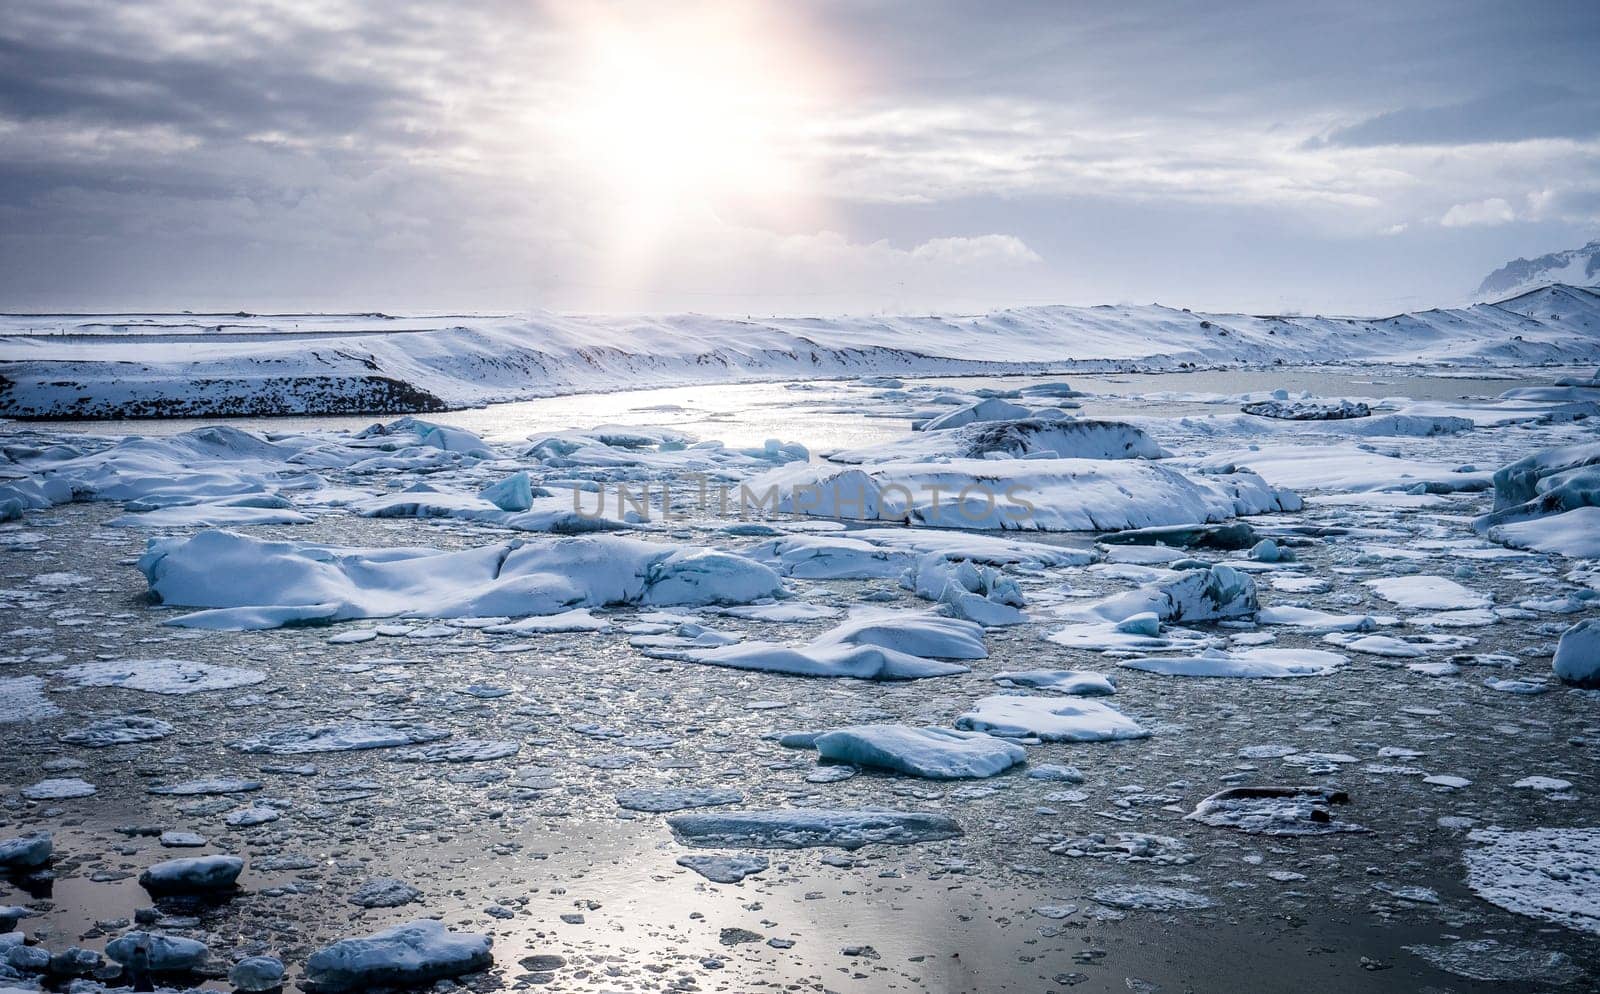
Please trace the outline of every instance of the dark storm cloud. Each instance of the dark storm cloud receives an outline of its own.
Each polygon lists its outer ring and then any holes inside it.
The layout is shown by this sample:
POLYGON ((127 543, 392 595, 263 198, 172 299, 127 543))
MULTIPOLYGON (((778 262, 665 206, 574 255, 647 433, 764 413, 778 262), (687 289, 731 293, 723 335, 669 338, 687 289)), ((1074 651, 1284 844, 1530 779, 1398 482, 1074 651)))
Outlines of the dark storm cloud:
POLYGON ((101 38, 94 44, 39 41, 0 33, 0 114, 26 122, 51 120, 116 126, 167 125, 198 137, 227 140, 264 132, 279 132, 303 136, 344 135, 379 125, 419 99, 395 78, 340 79, 321 74, 314 68, 322 46, 313 44, 251 48, 223 42, 194 54, 153 53, 133 39, 101 38))

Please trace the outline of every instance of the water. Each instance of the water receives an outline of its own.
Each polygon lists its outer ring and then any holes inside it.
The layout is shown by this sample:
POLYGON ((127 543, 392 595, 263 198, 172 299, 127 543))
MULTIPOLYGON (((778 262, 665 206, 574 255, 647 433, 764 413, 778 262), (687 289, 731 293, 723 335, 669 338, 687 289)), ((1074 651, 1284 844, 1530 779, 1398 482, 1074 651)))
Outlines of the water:
MULTIPOLYGON (((674 429, 737 446, 756 446, 772 438, 802 441, 817 452, 880 443, 902 435, 908 426, 903 418, 862 417, 862 399, 875 391, 844 381, 787 381, 589 393, 494 404, 485 407, 425 415, 428 420, 468 429, 493 442, 513 442, 544 433, 609 423, 674 429)), ((1445 378, 1433 371, 1362 370, 1339 367, 1281 368, 1272 369, 1056 376, 996 376, 904 378, 905 384, 959 392, 977 389, 1013 390, 1036 383, 1066 381, 1091 397, 1078 398, 1083 416, 1110 418, 1144 413, 1168 416, 1215 413, 1226 408, 1197 401, 1135 399, 1153 393, 1233 395, 1279 388, 1329 397, 1378 398, 1403 396, 1419 400, 1486 399, 1513 387, 1551 384, 1558 374, 1545 370, 1445 378)), ((358 430, 388 416, 338 416, 50 422, 51 428, 100 434, 165 435, 221 423, 262 432, 297 432, 327 429, 358 430)), ((1045 405, 1049 398, 1035 398, 1031 403, 1045 405)))

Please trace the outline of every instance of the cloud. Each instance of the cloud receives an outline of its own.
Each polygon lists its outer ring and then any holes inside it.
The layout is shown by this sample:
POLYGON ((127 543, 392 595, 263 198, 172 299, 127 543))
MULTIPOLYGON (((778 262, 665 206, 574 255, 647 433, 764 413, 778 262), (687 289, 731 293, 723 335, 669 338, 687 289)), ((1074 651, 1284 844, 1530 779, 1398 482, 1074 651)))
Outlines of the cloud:
MULTIPOLYGON (((920 302, 1045 300, 1075 285, 1127 299, 1176 299, 1174 285, 1195 273, 1195 236, 1225 246, 1231 263, 1196 284, 1226 305, 1270 292, 1236 260, 1297 257, 1341 293, 1330 265, 1472 230, 1480 254, 1509 241, 1508 219, 1539 226, 1555 245, 1600 214, 1600 102, 1591 83, 1600 12, 1593 0, 1549 0, 1536 20, 1495 0, 1354 0, 1336 10, 1304 0, 1241 0, 1239 17, 1219 21, 1191 4, 1075 3, 1071 19, 1038 0, 996 0, 997 10, 949 0, 839 4, 830 0, 687 0, 680 5, 572 0, 257 0, 224 6, 197 0, 12 0, 0 25, 0 307, 191 303, 202 294, 224 306, 295 305, 378 307, 446 300, 453 306, 679 307, 705 300, 885 307, 879 287, 901 285, 920 302), (592 142, 593 42, 574 24, 622 24, 648 52, 657 22, 680 25, 663 66, 758 71, 763 86, 726 89, 755 108, 760 134, 701 115, 710 140, 670 148, 685 132, 670 120, 630 142, 592 142), (707 44, 681 41, 703 5, 754 25, 724 67, 707 44), (625 195, 657 162, 677 163, 686 183, 641 212, 625 195), (751 191, 717 175, 716 139, 759 156, 730 173, 764 182, 751 191)), ((1445 270, 1418 262, 1385 270, 1391 297, 1445 270)))
POLYGON ((1308 146, 1370 147, 1400 145, 1438 145, 1449 146, 1526 141, 1547 138, 1589 138, 1600 134, 1600 99, 1562 86, 1528 84, 1496 92, 1476 99, 1439 106, 1403 108, 1382 113, 1308 141, 1308 146))
POLYGON ((948 265, 960 266, 985 263, 1024 264, 1040 263, 1045 261, 1020 239, 1012 235, 991 234, 975 237, 948 237, 929 240, 915 247, 910 254, 914 259, 948 265))
POLYGON ((1474 227, 1490 227, 1510 223, 1516 219, 1516 214, 1510 204, 1502 198, 1490 198, 1480 201, 1453 205, 1442 217, 1439 222, 1442 226, 1451 228, 1474 227))

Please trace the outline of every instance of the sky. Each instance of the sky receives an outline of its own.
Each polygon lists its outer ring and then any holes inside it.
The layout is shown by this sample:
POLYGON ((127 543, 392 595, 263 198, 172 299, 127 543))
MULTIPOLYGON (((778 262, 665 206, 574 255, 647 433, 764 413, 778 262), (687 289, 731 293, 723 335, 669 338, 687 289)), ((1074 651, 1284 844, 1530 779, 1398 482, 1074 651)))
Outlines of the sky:
POLYGON ((1600 234, 1600 3, 1481 0, 1198 2, 747 0, 738 3, 338 0, 7 0, 0 24, 0 310, 688 311, 750 315, 969 312, 1008 306, 1155 302, 1217 311, 1379 314, 1464 302, 1486 274, 1510 259, 1581 245, 1600 234))

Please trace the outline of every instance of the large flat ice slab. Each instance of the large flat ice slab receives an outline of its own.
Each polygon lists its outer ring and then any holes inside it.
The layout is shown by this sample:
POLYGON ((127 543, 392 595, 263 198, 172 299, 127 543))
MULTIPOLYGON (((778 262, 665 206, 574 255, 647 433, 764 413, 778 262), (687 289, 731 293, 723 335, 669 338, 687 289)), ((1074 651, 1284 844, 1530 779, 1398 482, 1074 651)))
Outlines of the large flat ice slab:
POLYGON ((361 549, 259 540, 223 531, 206 531, 186 539, 153 542, 139 564, 153 593, 165 604, 224 610, 229 614, 190 616, 190 622, 203 627, 272 628, 289 620, 339 620, 386 617, 513 617, 556 614, 584 606, 743 603, 783 594, 782 582, 771 569, 750 559, 705 548, 645 542, 613 535, 510 542, 453 552, 414 548, 361 549))

